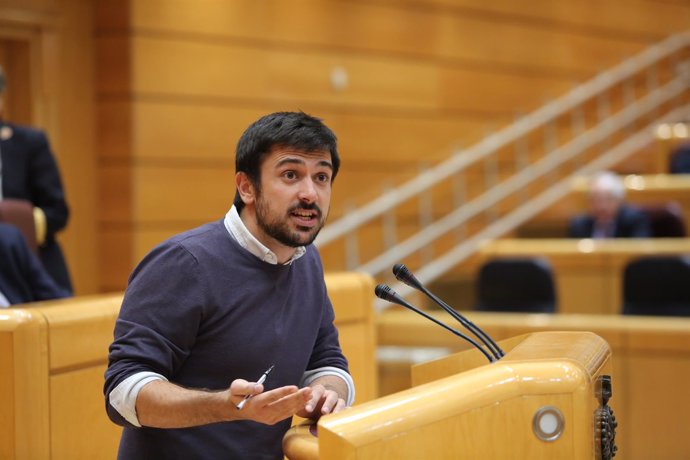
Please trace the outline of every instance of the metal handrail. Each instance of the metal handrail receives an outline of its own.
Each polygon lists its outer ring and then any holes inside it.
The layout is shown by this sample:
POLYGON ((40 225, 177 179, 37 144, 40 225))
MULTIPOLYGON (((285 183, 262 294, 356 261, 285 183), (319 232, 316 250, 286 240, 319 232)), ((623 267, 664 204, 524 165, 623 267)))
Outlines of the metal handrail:
MULTIPOLYGON (((431 282, 470 256, 485 243, 501 236, 533 217, 568 194, 573 189, 571 185, 573 178, 609 168, 618 163, 638 150, 641 145, 647 145, 654 141, 653 128, 657 122, 653 122, 588 164, 578 169, 574 174, 562 179, 556 184, 533 199, 528 201, 511 212, 464 241, 451 250, 416 272, 416 277, 423 283, 431 282)), ((664 114, 667 118, 690 117, 690 106, 685 106, 664 114)), ((414 292, 412 288, 400 283, 394 286, 395 291, 404 296, 414 292)), ((381 310, 391 305, 384 301, 378 300, 375 305, 377 310, 381 310)))
POLYGON ((690 32, 672 36, 656 45, 650 47, 609 70, 601 73, 592 79, 495 133, 488 136, 470 148, 456 151, 451 157, 403 184, 383 194, 377 198, 329 224, 319 235, 315 242, 316 246, 323 246, 349 233, 422 192, 437 183, 448 178, 501 148, 511 144, 523 136, 567 113, 628 78, 638 73, 658 61, 670 56, 690 44, 690 32))
POLYGON ((501 183, 499 187, 488 190, 478 197, 462 206, 406 240, 359 267, 358 270, 374 274, 379 273, 389 267, 401 258, 410 254, 452 230, 483 210, 495 205, 500 200, 515 193, 535 179, 547 173, 555 167, 572 158, 580 152, 600 142, 638 118, 642 114, 647 113, 664 102, 668 102, 687 89, 683 77, 679 77, 622 110, 595 127, 581 134, 568 143, 552 151, 543 158, 501 183))

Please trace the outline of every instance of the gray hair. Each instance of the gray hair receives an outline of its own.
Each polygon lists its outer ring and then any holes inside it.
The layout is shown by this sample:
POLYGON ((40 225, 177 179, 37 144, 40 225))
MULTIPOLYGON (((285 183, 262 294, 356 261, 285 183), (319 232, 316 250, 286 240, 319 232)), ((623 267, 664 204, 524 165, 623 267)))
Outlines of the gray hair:
POLYGON ((625 186, 621 177, 614 173, 609 171, 603 171, 595 174, 590 181, 590 191, 595 189, 607 192, 621 201, 625 196, 625 186))
POLYGON ((1 94, 4 90, 6 86, 6 80, 4 71, 1 65, 0 68, 0 92, 1 94))

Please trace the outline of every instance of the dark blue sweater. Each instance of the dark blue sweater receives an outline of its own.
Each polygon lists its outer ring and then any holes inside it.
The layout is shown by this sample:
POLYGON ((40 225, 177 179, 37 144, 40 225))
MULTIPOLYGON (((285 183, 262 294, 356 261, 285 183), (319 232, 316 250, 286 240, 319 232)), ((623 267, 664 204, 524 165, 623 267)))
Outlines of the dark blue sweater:
POLYGON ((273 265, 260 260, 238 244, 228 233, 221 220, 179 235, 161 244, 145 257, 132 274, 115 328, 115 341, 111 344, 105 386, 107 413, 113 421, 124 426, 119 455, 122 459, 167 458, 193 459, 282 458, 282 437, 291 424, 290 418, 272 427, 249 421, 226 422, 185 429, 136 428, 126 422, 108 403, 108 394, 124 379, 137 372, 153 371, 184 387, 218 390, 226 389, 234 379, 256 380, 273 363, 275 368, 264 384, 266 390, 288 385, 297 385, 304 371, 325 366, 332 366, 347 370, 347 362, 340 350, 332 306, 327 296, 320 259, 316 248, 309 246, 305 255, 290 265, 273 265))

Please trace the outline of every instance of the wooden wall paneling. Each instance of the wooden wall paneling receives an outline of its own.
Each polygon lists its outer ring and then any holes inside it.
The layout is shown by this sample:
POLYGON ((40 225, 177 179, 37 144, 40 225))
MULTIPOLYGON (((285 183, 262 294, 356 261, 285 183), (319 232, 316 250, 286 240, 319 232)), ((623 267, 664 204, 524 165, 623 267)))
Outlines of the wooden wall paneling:
POLYGON ((113 224, 131 224, 133 220, 132 216, 136 191, 134 177, 132 177, 130 164, 126 162, 121 164, 101 165, 99 173, 100 184, 102 192, 100 196, 100 219, 101 225, 107 226, 113 224))
POLYGON ((473 69, 459 69, 447 64, 397 58, 376 59, 366 56, 355 56, 335 51, 274 50, 222 42, 194 41, 143 36, 133 39, 134 57, 132 91, 160 98, 183 98, 187 101, 210 102, 209 98, 248 102, 272 100, 295 104, 313 103, 332 104, 362 109, 374 106, 391 110, 450 110, 510 114, 534 109, 550 98, 563 94, 572 87, 575 79, 571 76, 534 75, 473 69), (331 71, 340 66, 348 73, 348 88, 335 92, 330 81, 331 71))
POLYGON ((157 245, 169 238, 175 235, 202 225, 208 222, 208 218, 202 221, 185 223, 173 223, 156 228, 151 226, 153 228, 143 228, 138 230, 135 234, 133 240, 133 246, 134 262, 136 263, 140 260, 157 245))
POLYGON ((134 252, 134 245, 135 233, 131 226, 125 225, 116 226, 112 225, 101 226, 100 232, 101 244, 101 257, 103 261, 101 268, 101 292, 115 292, 123 290, 126 287, 128 278, 135 265, 138 260, 134 252))
MULTIPOLYGON (((235 104, 231 102, 209 102, 199 99, 192 103, 181 103, 174 98, 165 100, 141 97, 130 105, 122 101, 104 101, 100 104, 107 135, 104 144, 104 156, 118 155, 111 150, 127 151, 126 147, 116 148, 120 143, 131 142, 132 136, 136 138, 133 155, 141 162, 151 160, 182 161, 192 164, 233 165, 236 142, 247 126, 258 118, 276 108, 270 101, 254 104, 235 104), (133 132, 129 139, 119 133, 130 126, 133 132), (134 121, 126 120, 130 116, 134 121)), ((336 107, 330 107, 311 103, 298 107, 322 119, 338 136, 343 172, 351 170, 357 165, 358 171, 370 170, 372 165, 394 165, 401 161, 418 161, 435 162, 446 158, 452 151, 449 146, 467 147, 495 129, 512 121, 513 115, 452 114, 415 112, 378 112, 366 110, 349 111, 336 107)))
MULTIPOLYGON (((132 4, 137 0, 99 0, 95 2, 94 11, 94 21, 96 25, 96 34, 100 35, 104 32, 116 32, 120 34, 126 33, 130 27, 130 20, 132 8, 132 4)), ((158 10, 153 14, 159 15, 158 10)))
POLYGON ((528 74, 493 70, 448 68, 443 65, 440 75, 441 82, 439 91, 442 98, 442 108, 448 110, 461 110, 481 112, 509 114, 532 111, 547 102, 567 92, 575 86, 576 79, 568 76, 552 76, 541 74, 528 74))
POLYGON ((16 123, 29 125, 33 122, 32 115, 32 99, 30 63, 30 52, 29 39, 2 38, 0 42, 1 53, 0 62, 4 72, 7 86, 3 96, 3 119, 10 120, 16 123))
MULTIPOLYGON (((496 20, 507 19, 518 22, 528 22, 538 18, 542 28, 558 28, 565 31, 614 35, 634 41, 643 40, 657 40, 670 34, 681 32, 687 29, 687 16, 690 11, 690 7, 685 0, 667 1, 644 0, 632 2, 621 0, 602 2, 595 0, 587 0, 567 3, 553 2, 549 0, 523 1, 502 0, 487 2, 480 0, 413 0, 406 4, 419 8, 439 9, 450 14, 467 15, 491 14, 496 20)), ((399 4, 394 0, 381 0, 386 3, 399 4)))
POLYGON ((129 100, 123 97, 115 98, 101 98, 97 104, 97 109, 98 122, 97 126, 98 144, 97 159, 100 167, 116 164, 126 164, 132 155, 134 131, 140 122, 138 117, 133 113, 134 104, 129 100))
POLYGON ((135 119, 133 115, 130 91, 131 53, 130 39, 128 35, 129 2, 118 2, 96 2, 94 16, 95 29, 96 67, 95 80, 98 121, 98 145, 99 203, 98 216, 100 239, 101 277, 100 288, 101 292, 119 291, 125 288, 128 277, 136 263, 133 248, 135 222, 131 216, 136 205, 134 182, 132 170, 132 153, 135 145, 134 134, 135 119), (102 31, 106 26, 114 30, 107 34, 102 31))
POLYGON ((232 204, 235 193, 234 168, 200 168, 153 166, 136 166, 132 172, 134 176, 132 186, 135 191, 135 205, 131 218, 138 223, 180 221, 213 220, 223 217, 232 204))
MULTIPOLYGON (((101 259, 101 279, 99 288, 101 292, 110 292, 124 289, 128 277, 135 263, 134 252, 132 248, 134 223, 132 218, 135 190, 133 186, 134 182, 131 167, 132 161, 131 157, 133 130, 131 104, 127 99, 101 100, 97 103, 98 123, 98 173, 99 181, 97 193, 99 198, 98 207, 99 254, 101 259)), ((107 79, 113 78, 114 74, 110 73, 107 79)), ((112 84, 121 84, 114 81, 112 84)))
POLYGON ((102 33, 99 28, 95 38, 96 54, 95 62, 96 70, 96 87, 99 103, 103 101, 104 95, 116 95, 125 100, 130 97, 131 59, 131 38, 123 31, 106 34, 102 33))
POLYGON ((247 37, 256 40, 333 47, 343 47, 383 52, 440 57, 529 68, 566 70, 591 74, 642 48, 643 44, 636 40, 625 41, 616 36, 603 36, 583 33, 563 32, 556 27, 547 28, 535 26, 532 21, 520 21, 514 15, 509 22, 505 17, 460 13, 456 10, 429 8, 410 8, 399 4, 339 3, 312 2, 297 10, 291 2, 281 1, 254 6, 238 2, 233 5, 218 3, 203 12, 189 4, 171 9, 159 2, 136 2, 132 12, 133 26, 138 29, 172 34, 179 33, 247 37))
POLYGON ((68 226, 61 236, 76 292, 81 295, 98 292, 100 283, 98 266, 100 265, 98 246, 97 208, 98 204, 95 109, 94 98, 94 47, 92 35, 93 25, 93 3, 73 0, 66 3, 61 9, 61 22, 55 38, 60 51, 51 57, 56 61, 50 66, 59 70, 59 75, 47 74, 47 79, 55 79, 54 93, 56 126, 55 147, 59 160, 67 197, 71 212, 68 226))
POLYGON ((252 105, 214 102, 198 100, 194 103, 181 103, 173 98, 162 100, 143 97, 133 102, 130 109, 133 117, 136 121, 132 126, 136 140, 134 155, 140 164, 147 164, 164 161, 170 164, 186 164, 194 166, 234 167, 236 143, 243 132, 252 122, 270 111, 269 107, 257 107, 252 105))
POLYGON ((300 103, 317 101, 350 106, 369 106, 433 108, 437 105, 437 68, 415 62, 397 61, 343 55, 338 57, 331 52, 298 51, 284 50, 280 52, 242 45, 174 39, 165 39, 136 36, 133 40, 132 90, 137 93, 222 99, 226 98, 271 100, 284 103, 300 103), (350 83, 348 91, 337 93, 330 86, 330 71, 338 64, 348 69, 350 83))

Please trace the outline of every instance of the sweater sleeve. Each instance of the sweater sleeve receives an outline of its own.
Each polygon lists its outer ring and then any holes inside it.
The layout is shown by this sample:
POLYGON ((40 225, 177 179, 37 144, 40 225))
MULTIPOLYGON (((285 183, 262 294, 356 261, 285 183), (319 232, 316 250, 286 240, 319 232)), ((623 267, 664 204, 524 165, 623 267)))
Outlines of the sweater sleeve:
POLYGON ((317 339, 308 365, 307 370, 311 370, 324 367, 337 367, 349 373, 347 360, 343 354, 340 347, 338 335, 338 331, 333 322, 335 318, 332 306, 329 299, 325 298, 324 312, 317 339))
POLYGON ((334 323, 335 315, 332 304, 328 296, 321 263, 317 250, 311 245, 309 257, 314 261, 314 266, 320 280, 321 299, 320 304, 322 309, 321 314, 321 321, 316 341, 307 367, 307 371, 325 367, 335 367, 343 370, 349 373, 348 364, 347 360, 343 354, 340 347, 338 335, 338 331, 334 323))
POLYGON ((194 344, 201 321, 205 290, 200 278, 197 260, 180 243, 166 242, 147 255, 132 274, 114 330, 114 340, 110 347, 108 368, 105 375, 105 399, 108 416, 117 424, 131 426, 110 403, 110 393, 124 380, 134 374, 142 372, 153 372, 173 381, 176 373, 187 359, 194 344))

